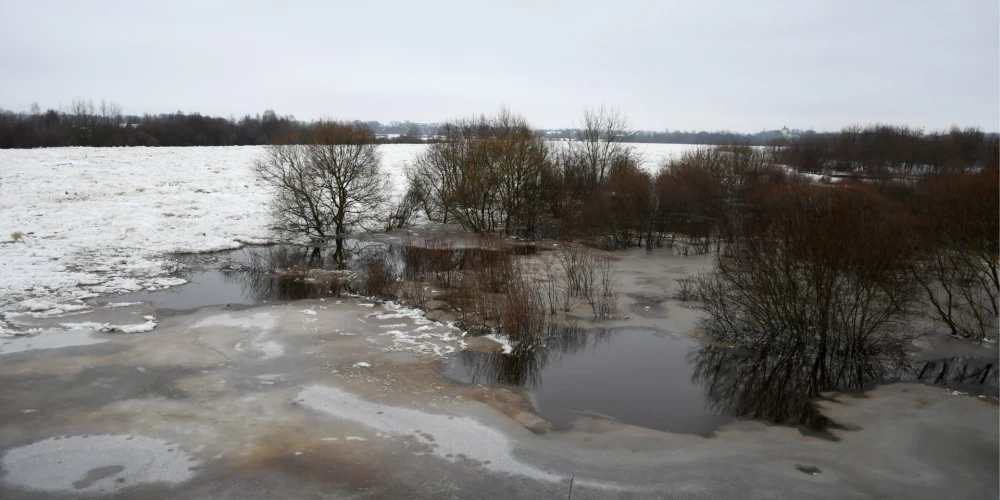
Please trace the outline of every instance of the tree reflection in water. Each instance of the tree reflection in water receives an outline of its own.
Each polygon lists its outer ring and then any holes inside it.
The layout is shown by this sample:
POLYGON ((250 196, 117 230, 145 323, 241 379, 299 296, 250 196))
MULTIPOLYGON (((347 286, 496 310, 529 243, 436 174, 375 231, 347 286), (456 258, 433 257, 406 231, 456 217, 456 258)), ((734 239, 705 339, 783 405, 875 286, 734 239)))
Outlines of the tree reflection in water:
POLYGON ((319 298, 330 295, 330 280, 317 279, 311 274, 313 270, 331 270, 336 268, 340 262, 333 256, 333 250, 310 246, 292 245, 278 245, 262 247, 248 247, 230 255, 222 273, 224 281, 242 286, 244 296, 257 302, 266 301, 287 301, 319 298))
POLYGON ((909 381, 960 388, 969 391, 996 396, 997 390, 996 360, 970 357, 912 363, 900 350, 868 350, 851 353, 828 353, 823 356, 803 342, 772 345, 768 351, 756 353, 707 345, 692 353, 689 360, 694 366, 693 382, 702 386, 712 411, 725 415, 763 420, 779 424, 800 425, 815 430, 823 430, 833 423, 819 412, 813 402, 823 391, 861 391, 878 382, 909 381))
POLYGON ((490 385, 511 385, 535 389, 541 386, 541 372, 548 364, 558 360, 565 356, 588 349, 597 350, 600 346, 610 343, 617 333, 610 329, 584 329, 577 327, 563 326, 551 329, 542 345, 534 348, 518 346, 512 352, 507 354, 496 352, 490 353, 468 350, 459 353, 459 361, 467 371, 466 382, 490 385))

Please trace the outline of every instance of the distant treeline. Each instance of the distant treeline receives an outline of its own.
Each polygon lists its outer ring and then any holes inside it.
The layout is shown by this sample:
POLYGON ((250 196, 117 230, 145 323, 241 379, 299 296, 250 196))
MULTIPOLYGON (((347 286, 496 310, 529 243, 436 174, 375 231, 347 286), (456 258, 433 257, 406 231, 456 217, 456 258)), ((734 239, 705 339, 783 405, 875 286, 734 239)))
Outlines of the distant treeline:
MULTIPOLYGON (((268 144, 280 137, 288 137, 310 130, 316 123, 301 121, 290 115, 283 116, 270 109, 261 114, 225 118, 179 112, 164 114, 126 115, 119 104, 103 100, 96 105, 90 100, 77 99, 66 109, 43 111, 34 103, 29 112, 18 113, 0 109, 0 148, 22 148, 84 146, 100 147, 123 146, 219 146, 268 144)), ((727 131, 627 131, 621 139, 625 142, 715 145, 782 145, 790 147, 783 160, 803 170, 815 172, 834 170, 846 172, 870 170, 872 165, 908 168, 982 165, 995 156, 991 149, 996 147, 997 134, 971 129, 926 133, 918 129, 880 125, 849 127, 839 132, 818 132, 785 129, 746 134, 727 131)), ((354 121, 370 128, 380 143, 417 143, 438 141, 442 136, 437 123, 354 121)), ((540 137, 553 140, 574 140, 579 138, 580 129, 535 130, 540 137)))
POLYGON ((927 133, 917 129, 891 125, 876 124, 865 126, 849 126, 836 133, 812 133, 776 140, 778 161, 804 172, 840 175, 889 176, 996 169, 1000 144, 997 133, 985 133, 975 128, 960 129, 956 127, 948 131, 927 133))
MULTIPOLYGON (((30 112, 17 113, 0 110, 0 148, 24 148, 82 146, 102 147, 125 146, 219 146, 268 144, 278 137, 285 137, 311 128, 314 124, 296 120, 294 116, 282 116, 269 109, 262 114, 226 118, 184 113, 133 115, 122 114, 122 107, 112 102, 102 101, 96 106, 92 101, 76 100, 65 110, 50 109, 43 112, 34 104, 30 112)), ((385 125, 375 122, 365 122, 379 137, 379 142, 406 143, 420 143, 422 136, 432 134, 436 128, 427 125, 395 122, 385 125)))
MULTIPOLYGON (((709 145, 743 144, 750 145, 768 145, 775 141, 786 137, 813 132, 809 131, 792 131, 785 130, 770 130, 749 134, 726 131, 648 131, 644 130, 632 131, 625 138, 626 142, 643 143, 659 143, 709 145)), ((549 139, 560 140, 571 140, 576 139, 579 129, 557 129, 544 131, 544 136, 549 139)))

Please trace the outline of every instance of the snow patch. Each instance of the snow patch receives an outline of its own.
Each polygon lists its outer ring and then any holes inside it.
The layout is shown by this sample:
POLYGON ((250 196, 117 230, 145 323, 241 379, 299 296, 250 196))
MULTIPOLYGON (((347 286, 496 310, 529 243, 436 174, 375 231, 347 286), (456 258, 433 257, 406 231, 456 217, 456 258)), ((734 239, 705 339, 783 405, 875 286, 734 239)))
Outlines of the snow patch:
POLYGON ((508 354, 513 351, 513 347, 509 340, 505 337, 502 337, 497 334, 493 333, 492 334, 484 335, 483 337, 491 340, 501 345, 504 354, 508 354))
POLYGON ((80 323, 60 323, 61 326, 69 330, 96 330, 104 332, 117 333, 143 333, 151 331, 156 327, 157 323, 154 317, 150 316, 144 316, 146 323, 126 325, 115 325, 107 323, 84 322, 80 323))

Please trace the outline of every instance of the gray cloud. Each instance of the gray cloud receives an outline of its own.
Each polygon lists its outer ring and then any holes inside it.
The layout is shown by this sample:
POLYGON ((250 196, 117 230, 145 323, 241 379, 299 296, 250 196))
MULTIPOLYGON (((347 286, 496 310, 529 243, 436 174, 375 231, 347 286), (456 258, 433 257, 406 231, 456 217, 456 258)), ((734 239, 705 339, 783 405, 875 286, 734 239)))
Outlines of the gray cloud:
POLYGON ((322 118, 433 121, 509 106, 543 127, 572 126, 584 106, 617 105, 640 128, 727 129, 749 131, 780 127, 834 129, 846 124, 878 121, 936 128, 957 124, 1000 130, 1000 8, 995 0, 917 1, 687 1, 463 2, 421 1, 335 2, 186 2, 40 1, 0 2, 0 107, 25 111, 33 100, 52 108, 81 96, 113 99, 131 113, 177 111, 239 116, 269 108, 305 119, 322 118))

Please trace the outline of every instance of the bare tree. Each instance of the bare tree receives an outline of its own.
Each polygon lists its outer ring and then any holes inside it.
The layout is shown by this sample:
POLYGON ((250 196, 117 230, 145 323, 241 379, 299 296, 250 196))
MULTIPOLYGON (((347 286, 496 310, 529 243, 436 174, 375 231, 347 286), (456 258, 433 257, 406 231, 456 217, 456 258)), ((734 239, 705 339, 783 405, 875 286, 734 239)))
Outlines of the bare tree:
POLYGON ((543 210, 542 201, 552 187, 553 169, 548 146, 533 131, 524 119, 504 108, 495 115, 454 121, 440 128, 439 133, 445 140, 431 145, 408 173, 410 186, 430 219, 445 222, 456 221, 468 230, 476 232, 502 232, 530 237, 536 236, 543 210))
POLYGON ((628 119, 616 108, 601 106, 599 109, 584 109, 582 126, 577 135, 577 140, 569 143, 565 161, 566 167, 577 181, 583 184, 597 184, 606 180, 617 166, 639 163, 640 158, 635 148, 625 142, 629 136, 630 126, 628 119))
POLYGON ((39 127, 38 126, 41 112, 40 107, 38 103, 33 101, 30 106, 30 111, 33 118, 35 131, 37 132, 39 127))
POLYGON ((285 143, 266 146, 263 157, 255 161, 254 168, 257 176, 275 189, 271 210, 275 226, 281 231, 307 237, 317 243, 335 239, 337 259, 344 260, 344 238, 355 229, 372 229, 379 223, 388 197, 388 181, 381 168, 381 156, 372 131, 367 126, 334 122, 318 123, 301 144, 289 139, 285 143))

